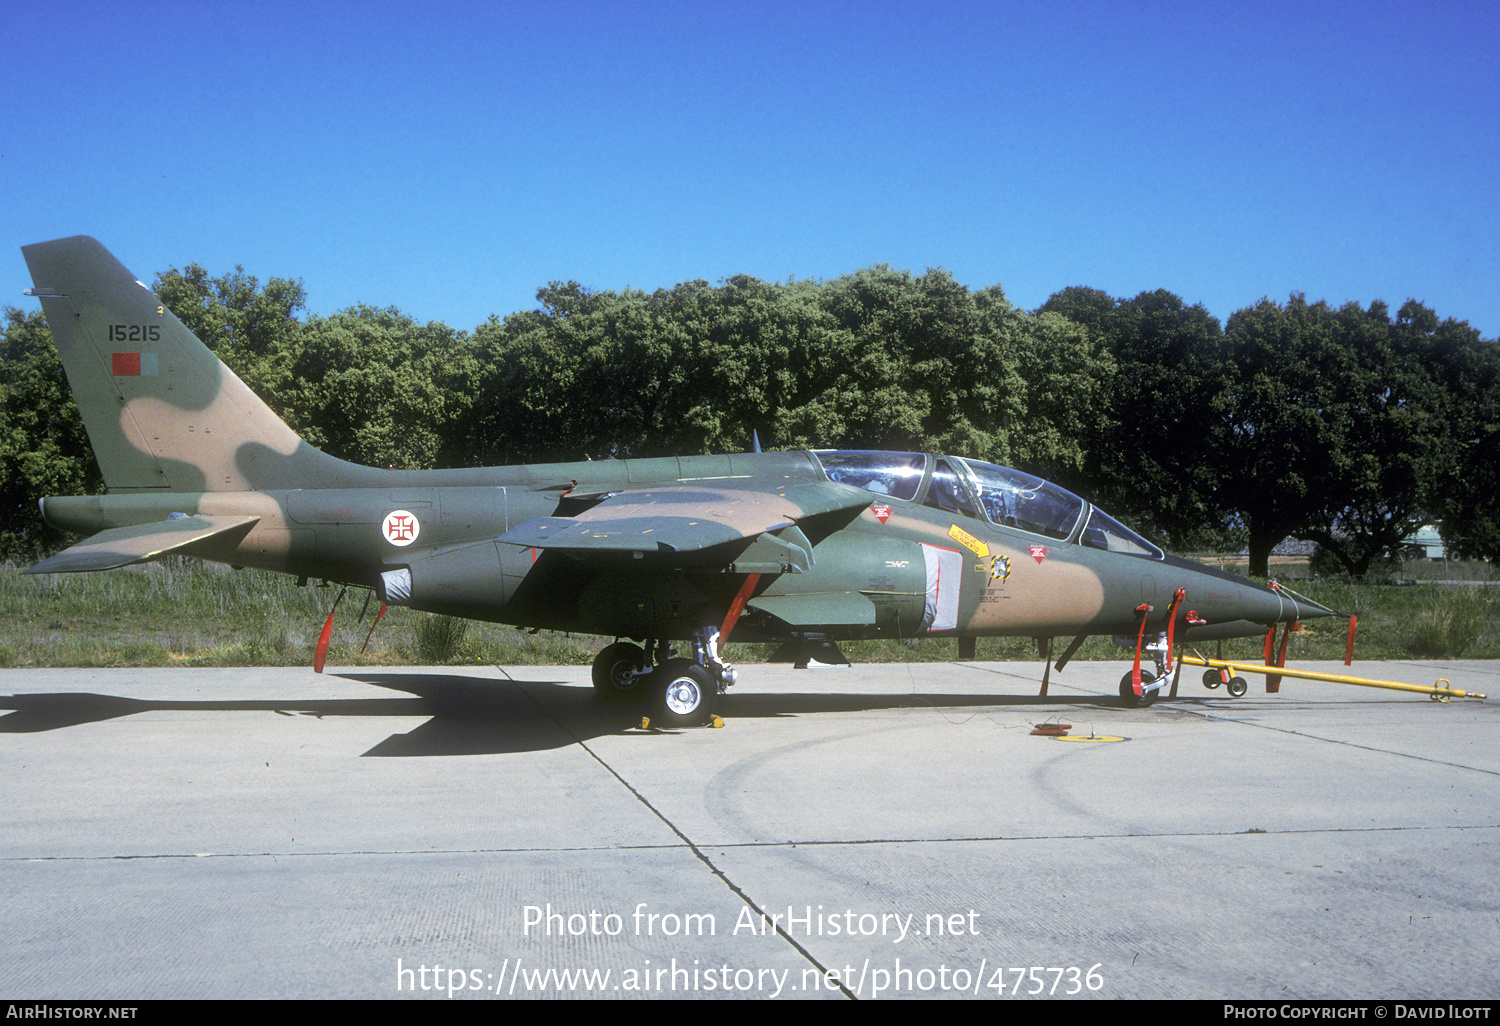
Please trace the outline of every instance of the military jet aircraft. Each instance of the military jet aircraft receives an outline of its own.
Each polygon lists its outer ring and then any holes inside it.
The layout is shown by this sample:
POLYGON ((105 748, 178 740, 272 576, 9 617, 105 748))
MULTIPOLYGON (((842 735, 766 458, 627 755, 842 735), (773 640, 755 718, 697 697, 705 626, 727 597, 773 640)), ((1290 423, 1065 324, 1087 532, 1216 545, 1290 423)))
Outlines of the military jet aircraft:
POLYGON ((305 443, 95 239, 74 237, 22 247, 40 301, 107 485, 107 495, 45 498, 41 508, 49 524, 91 536, 25 572, 103 571, 174 553, 370 589, 385 603, 473 619, 615 637, 592 667, 595 686, 607 697, 645 696, 666 725, 702 724, 737 673, 721 656, 725 638, 789 642, 827 654, 845 639, 928 636, 998 635, 1044 638, 1126 634, 1137 643, 1136 668, 1120 684, 1126 704, 1149 704, 1163 683, 1169 633, 1191 626, 1195 639, 1261 634, 1274 625, 1332 613, 1316 603, 1169 555, 1084 499, 1037 477, 980 461, 940 454, 858 451, 771 452, 420 471, 379 470, 344 462, 305 443), (1156 673, 1139 670, 1142 646, 1155 660, 1156 673), (691 656, 675 656, 673 642, 690 642, 691 656))

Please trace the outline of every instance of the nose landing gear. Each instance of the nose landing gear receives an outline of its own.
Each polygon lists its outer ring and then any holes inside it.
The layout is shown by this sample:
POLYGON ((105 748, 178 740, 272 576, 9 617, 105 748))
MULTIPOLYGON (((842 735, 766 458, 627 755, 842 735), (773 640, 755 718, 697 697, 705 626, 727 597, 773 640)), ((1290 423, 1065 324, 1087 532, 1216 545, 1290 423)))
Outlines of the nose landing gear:
POLYGON ((1124 705, 1129 708, 1150 706, 1157 697, 1163 680, 1155 676, 1151 671, 1142 669, 1141 674, 1141 685, 1142 693, 1139 697, 1134 693, 1133 671, 1125 673, 1120 682, 1119 692, 1124 705))
POLYGON ((1123 703, 1128 708, 1145 707, 1151 705, 1157 698, 1161 689, 1167 682, 1167 671, 1168 639, 1166 633, 1160 633, 1149 643, 1141 646, 1140 651, 1150 656, 1155 666, 1155 672, 1144 668, 1140 668, 1140 695, 1136 694, 1134 679, 1135 669, 1125 673, 1120 682, 1119 693, 1123 703))

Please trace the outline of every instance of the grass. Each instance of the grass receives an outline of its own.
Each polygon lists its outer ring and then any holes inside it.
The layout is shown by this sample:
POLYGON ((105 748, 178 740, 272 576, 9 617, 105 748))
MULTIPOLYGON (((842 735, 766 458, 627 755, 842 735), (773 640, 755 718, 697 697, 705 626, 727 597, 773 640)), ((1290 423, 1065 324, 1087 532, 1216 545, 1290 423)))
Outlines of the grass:
MULTIPOLYGON (((0 667, 258 666, 310 665, 319 632, 339 593, 339 588, 297 587, 291 577, 250 571, 238 571, 185 559, 172 559, 106 573, 23 576, 15 566, 0 566, 0 667)), ((349 591, 335 618, 327 661, 334 665, 368 665, 588 663, 607 640, 545 632, 533 634, 515 628, 437 617, 398 608, 389 609, 363 648, 379 603, 364 607, 365 592, 349 591)))
POLYGON ((1414 655, 1436 657, 1458 657, 1475 647, 1494 618, 1494 599, 1481 588, 1453 588, 1432 596, 1406 628, 1403 643, 1414 655))
MULTIPOLYGON (((65 667, 311 665, 317 635, 338 593, 338 588, 298 587, 290 577, 224 568, 176 558, 108 573, 23 576, 15 566, 0 566, 0 667, 65 667)), ((1338 581, 1292 581, 1299 593, 1359 619, 1356 659, 1449 658, 1500 659, 1500 589, 1474 584, 1357 585, 1338 581)), ((587 664, 610 639, 519 629, 390 608, 361 652, 378 604, 371 602, 360 616, 366 593, 350 591, 336 617, 327 661, 334 665, 466 665, 587 664)), ((856 662, 952 661, 957 658, 957 641, 949 637, 843 643, 844 652, 856 662)), ((1347 631, 1345 621, 1325 619, 1306 624, 1289 642, 1288 661, 1342 659, 1347 631)), ((1037 660, 1037 644, 1030 638, 980 638, 975 653, 979 660, 1037 660)), ((1090 638, 1073 658, 1119 660, 1125 653, 1107 638, 1090 638)), ((731 643, 725 656, 736 664, 763 661, 776 646, 731 643)), ((1223 643, 1226 658, 1260 659, 1262 639, 1242 639, 1223 643)), ((1067 639, 1054 642, 1054 659, 1067 639)))

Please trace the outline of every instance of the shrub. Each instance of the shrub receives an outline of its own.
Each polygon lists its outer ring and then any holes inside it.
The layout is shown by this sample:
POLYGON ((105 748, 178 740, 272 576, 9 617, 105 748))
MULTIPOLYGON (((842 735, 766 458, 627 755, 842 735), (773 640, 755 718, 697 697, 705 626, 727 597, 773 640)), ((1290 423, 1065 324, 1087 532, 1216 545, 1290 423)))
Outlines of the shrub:
POLYGON ((469 622, 462 618, 440 615, 423 615, 416 620, 414 627, 417 662, 434 665, 452 663, 459 655, 468 631, 469 622))

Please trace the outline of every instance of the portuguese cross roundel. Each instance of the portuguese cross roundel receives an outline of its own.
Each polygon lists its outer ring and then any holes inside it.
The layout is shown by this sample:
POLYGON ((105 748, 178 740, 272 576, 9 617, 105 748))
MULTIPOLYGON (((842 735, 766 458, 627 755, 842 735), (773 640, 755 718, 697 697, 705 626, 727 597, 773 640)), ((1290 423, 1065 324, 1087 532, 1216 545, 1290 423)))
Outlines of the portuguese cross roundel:
POLYGON ((383 536, 391 544, 402 547, 412 544, 418 537, 420 530, 420 523, 415 515, 405 510, 396 510, 386 515, 382 525, 383 536))

